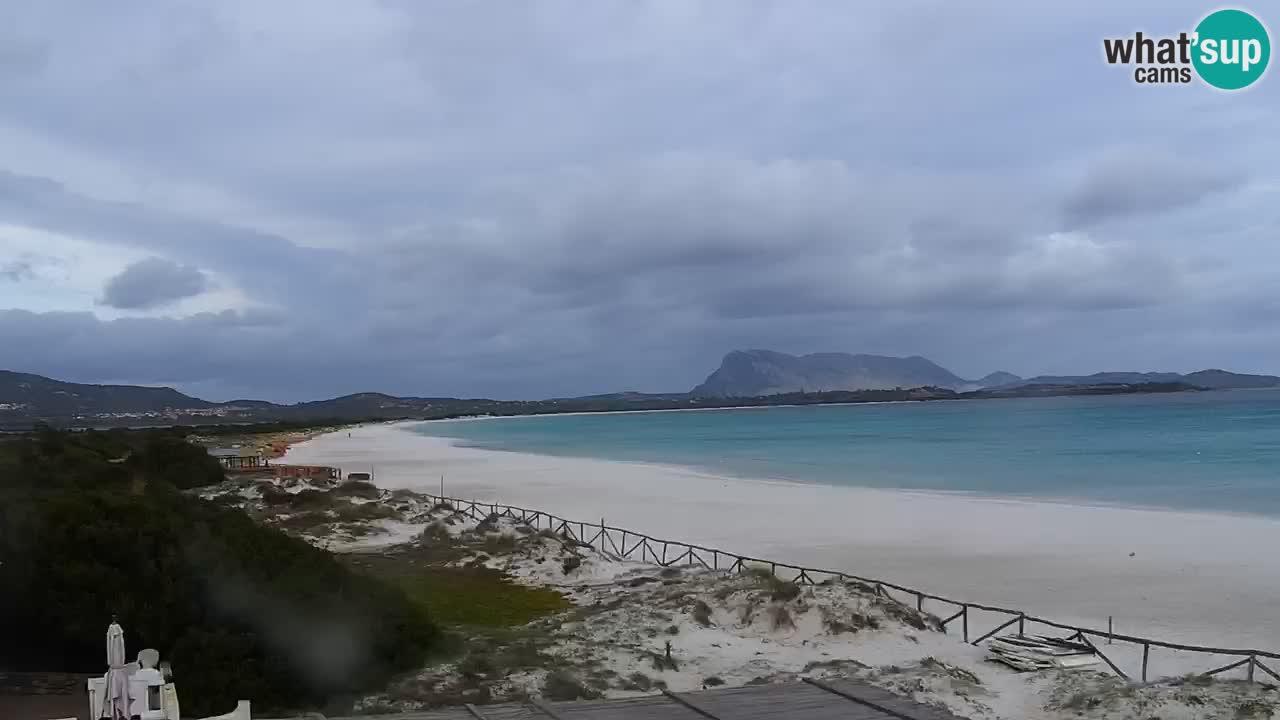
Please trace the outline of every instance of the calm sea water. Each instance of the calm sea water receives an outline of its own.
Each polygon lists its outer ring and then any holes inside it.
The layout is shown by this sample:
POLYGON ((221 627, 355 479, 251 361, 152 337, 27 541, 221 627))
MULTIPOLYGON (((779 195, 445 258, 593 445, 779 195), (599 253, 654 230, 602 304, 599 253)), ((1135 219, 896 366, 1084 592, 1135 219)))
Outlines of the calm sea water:
POLYGON ((417 432, 453 438, 470 447, 544 454, 687 465, 723 474, 827 484, 958 492, 1154 507, 1257 513, 1280 516, 1280 391, 1263 390, 1126 396, 1059 398, 531 417, 423 424, 417 432))

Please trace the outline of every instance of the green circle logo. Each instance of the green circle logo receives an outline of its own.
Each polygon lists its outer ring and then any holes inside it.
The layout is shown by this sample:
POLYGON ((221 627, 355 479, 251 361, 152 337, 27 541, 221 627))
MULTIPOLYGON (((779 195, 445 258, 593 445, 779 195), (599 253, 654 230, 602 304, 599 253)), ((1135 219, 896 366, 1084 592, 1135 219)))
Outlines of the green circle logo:
POLYGON ((1269 62, 1270 50, 1269 34, 1263 24, 1250 13, 1235 9, 1222 9, 1207 15, 1197 26, 1193 64, 1201 79, 1213 87, 1225 90, 1238 90, 1253 84, 1263 75, 1269 62))

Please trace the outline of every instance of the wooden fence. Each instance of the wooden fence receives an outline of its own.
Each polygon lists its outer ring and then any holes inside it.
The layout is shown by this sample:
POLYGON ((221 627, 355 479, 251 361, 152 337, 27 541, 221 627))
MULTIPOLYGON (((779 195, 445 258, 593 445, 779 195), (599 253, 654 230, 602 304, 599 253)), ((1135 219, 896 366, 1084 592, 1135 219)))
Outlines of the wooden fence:
POLYGON ((634 531, 607 526, 602 518, 598 524, 567 520, 543 511, 422 493, 435 504, 447 504, 454 510, 479 521, 495 515, 508 518, 537 529, 545 529, 620 559, 635 559, 664 567, 679 566, 700 566, 709 570, 734 573, 752 569, 766 569, 775 577, 802 585, 816 585, 825 582, 858 582, 884 598, 924 611, 925 601, 937 602, 949 609, 951 613, 938 616, 944 631, 958 623, 964 641, 976 645, 1016 625, 1018 634, 1024 634, 1029 624, 1073 633, 1067 638, 1089 646, 1118 675, 1127 680, 1134 679, 1099 647, 1099 642, 1130 644, 1141 649, 1141 667, 1136 676, 1147 683, 1151 648, 1210 655, 1224 655, 1240 658, 1227 664, 1196 674, 1206 678, 1242 668, 1247 680, 1253 681, 1259 671, 1280 682, 1280 675, 1261 660, 1280 661, 1280 653, 1249 649, 1219 648, 1175 643, 1071 625, 1027 614, 1018 610, 952 599, 885 581, 862 577, 847 572, 818 569, 752 557, 677 541, 659 539, 634 531), (1008 617, 1000 623, 971 640, 970 615, 974 610, 1008 617))

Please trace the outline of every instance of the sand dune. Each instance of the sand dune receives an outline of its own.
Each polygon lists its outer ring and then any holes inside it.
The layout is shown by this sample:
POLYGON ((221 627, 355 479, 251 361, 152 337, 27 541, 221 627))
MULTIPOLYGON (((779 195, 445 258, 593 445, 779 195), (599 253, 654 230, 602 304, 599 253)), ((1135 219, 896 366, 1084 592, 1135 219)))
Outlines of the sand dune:
MULTIPOLYGON (((375 425, 321 436, 291 448, 283 461, 334 464, 349 472, 373 469, 378 486, 438 492, 442 475, 449 495, 542 509, 569 518, 594 521, 747 554, 876 577, 966 601, 995 604, 1062 621, 1104 628, 1112 615, 1118 632, 1196 644, 1280 651, 1280 557, 1270 549, 1280 545, 1280 522, 1258 517, 1098 507, 967 496, 835 487, 721 477, 681 467, 543 456, 472 449, 408 431, 404 425, 375 425)), ((1183 672, 1201 662, 1169 651, 1152 655, 1153 672, 1183 672)))

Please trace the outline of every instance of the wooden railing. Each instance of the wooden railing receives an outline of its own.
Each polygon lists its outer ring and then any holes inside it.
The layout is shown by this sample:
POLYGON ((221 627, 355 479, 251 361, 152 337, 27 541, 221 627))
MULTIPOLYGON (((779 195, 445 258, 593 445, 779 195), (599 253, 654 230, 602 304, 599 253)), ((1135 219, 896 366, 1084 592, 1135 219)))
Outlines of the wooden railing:
POLYGON ((1133 679, 1093 640, 1131 644, 1142 649, 1140 672, 1134 673, 1144 683, 1149 681, 1149 662, 1152 648, 1208 655, 1223 655, 1241 658, 1227 664, 1194 674, 1204 678, 1243 668, 1246 680, 1253 681, 1259 670, 1280 682, 1280 675, 1261 660, 1280 661, 1280 653, 1251 649, 1220 648, 1176 643, 1077 626, 1031 615, 1022 611, 984 604, 960 601, 881 580, 866 578, 846 572, 813 568, 758 558, 682 542, 655 538, 639 532, 608 526, 603 519, 597 524, 565 519, 543 511, 423 493, 434 504, 447 504, 455 511, 480 521, 492 516, 506 517, 536 529, 545 529, 619 559, 636 559, 661 566, 700 566, 709 570, 734 573, 756 568, 767 569, 774 577, 803 585, 816 585, 825 582, 857 582, 884 598, 924 611, 926 601, 938 603, 951 610, 950 614, 938 616, 944 632, 956 622, 960 625, 963 641, 976 645, 1016 625, 1018 634, 1024 634, 1029 624, 1073 633, 1067 638, 1089 646, 1118 675, 1127 680, 1133 679), (1009 617, 986 632, 971 640, 970 615, 974 610, 1009 617))

